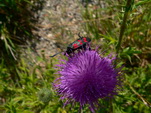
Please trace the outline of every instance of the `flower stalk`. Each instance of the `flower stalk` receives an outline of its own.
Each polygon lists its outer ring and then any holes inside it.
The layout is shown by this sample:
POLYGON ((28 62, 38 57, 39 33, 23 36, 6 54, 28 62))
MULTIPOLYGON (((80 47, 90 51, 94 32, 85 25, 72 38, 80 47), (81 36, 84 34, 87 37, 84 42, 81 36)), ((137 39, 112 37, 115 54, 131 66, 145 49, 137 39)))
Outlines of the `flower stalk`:
POLYGON ((131 8, 132 2, 134 0, 127 0, 125 11, 122 24, 120 30, 120 34, 118 40, 117 46, 116 47, 116 51, 118 57, 118 54, 121 48, 121 45, 124 33, 126 28, 126 24, 129 12, 131 8))

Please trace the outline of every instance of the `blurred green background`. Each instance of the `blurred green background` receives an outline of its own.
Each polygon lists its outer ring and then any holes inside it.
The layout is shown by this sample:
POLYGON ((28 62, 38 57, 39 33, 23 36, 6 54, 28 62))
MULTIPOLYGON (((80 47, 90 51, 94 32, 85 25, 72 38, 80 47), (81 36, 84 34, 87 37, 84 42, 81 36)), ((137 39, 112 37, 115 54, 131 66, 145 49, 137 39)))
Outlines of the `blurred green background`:
MULTIPOLYGON (((106 50, 107 53, 114 53, 118 54, 119 59, 116 64, 124 65, 123 84, 122 90, 119 93, 112 101, 100 100, 101 105, 96 112, 99 113, 151 113, 151 0, 104 0, 105 7, 102 7, 102 3, 101 0, 96 0, 98 4, 92 5, 89 4, 90 0, 85 0, 85 7, 81 7, 80 13, 82 16, 81 24, 82 28, 92 40, 92 48, 96 45, 101 45, 101 50, 106 50)), ((52 82, 57 77, 56 70, 54 68, 58 61, 58 57, 47 58, 43 55, 34 57, 35 62, 30 61, 23 57, 21 52, 23 45, 28 46, 27 42, 34 40, 34 34, 31 32, 34 28, 34 24, 37 20, 33 16, 33 10, 38 8, 39 5, 42 5, 43 0, 0 0, 0 112, 3 113, 78 113, 79 109, 79 105, 78 103, 73 107, 69 104, 64 109, 63 104, 62 100, 61 102, 53 89, 52 82)), ((88 106, 84 106, 83 113, 90 113, 88 106)), ((62 27, 62 32, 66 33, 67 31, 62 27)), ((67 35, 72 37, 73 33, 68 33, 67 35)), ((57 43, 61 43, 59 39, 56 39, 57 43)), ((69 42, 64 44, 65 48, 69 42)), ((28 49, 27 51, 32 51, 32 49, 28 49)))

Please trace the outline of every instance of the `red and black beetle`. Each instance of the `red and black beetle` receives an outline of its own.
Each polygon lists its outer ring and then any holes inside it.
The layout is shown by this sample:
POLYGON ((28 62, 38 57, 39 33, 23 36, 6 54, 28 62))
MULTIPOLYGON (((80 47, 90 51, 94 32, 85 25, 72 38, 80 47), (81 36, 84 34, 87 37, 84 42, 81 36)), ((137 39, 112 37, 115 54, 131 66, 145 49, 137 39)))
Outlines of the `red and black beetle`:
MULTIPOLYGON (((70 57, 70 54, 74 52, 76 50, 82 49, 86 50, 86 46, 90 41, 91 43, 91 39, 87 37, 81 37, 80 34, 78 34, 79 38, 80 39, 78 39, 67 46, 67 49, 64 55, 68 54, 70 57)), ((50 57, 53 57, 60 53, 62 52, 60 52, 56 54, 50 57)))
POLYGON ((67 46, 67 51, 66 49, 65 55, 67 53, 69 56, 71 52, 72 54, 75 50, 82 49, 86 50, 86 45, 92 40, 90 38, 86 37, 82 37, 79 35, 80 38, 73 42, 67 46))

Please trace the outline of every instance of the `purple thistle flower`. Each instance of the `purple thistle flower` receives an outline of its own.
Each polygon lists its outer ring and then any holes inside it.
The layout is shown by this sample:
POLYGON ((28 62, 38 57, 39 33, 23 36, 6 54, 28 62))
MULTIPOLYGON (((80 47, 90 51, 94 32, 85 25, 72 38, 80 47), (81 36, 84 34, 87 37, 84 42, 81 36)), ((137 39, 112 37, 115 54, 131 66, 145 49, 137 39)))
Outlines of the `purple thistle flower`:
POLYGON ((101 57, 96 50, 85 50, 74 54, 74 56, 70 57, 68 57, 68 61, 64 60, 61 64, 57 65, 60 69, 59 73, 61 76, 56 80, 54 84, 57 91, 61 97, 61 99, 67 99, 67 102, 79 102, 81 107, 82 108, 85 104, 89 104, 90 106, 91 111, 94 112, 95 106, 96 105, 98 105, 98 99, 108 97, 112 97, 116 94, 117 88, 120 84, 120 81, 117 76, 119 76, 118 72, 120 72, 118 70, 114 68, 113 63, 115 59, 110 55, 106 57, 101 57))

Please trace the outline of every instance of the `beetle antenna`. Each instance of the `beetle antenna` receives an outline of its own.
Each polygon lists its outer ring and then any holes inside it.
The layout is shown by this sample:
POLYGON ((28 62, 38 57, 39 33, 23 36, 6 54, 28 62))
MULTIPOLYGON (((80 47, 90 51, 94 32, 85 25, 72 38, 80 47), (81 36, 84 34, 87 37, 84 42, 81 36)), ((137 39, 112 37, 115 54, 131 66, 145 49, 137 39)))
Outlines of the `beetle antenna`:
POLYGON ((82 37, 80 35, 80 31, 78 34, 78 35, 81 39, 82 37))
POLYGON ((63 52, 59 52, 55 54, 49 57, 53 57, 63 52))

